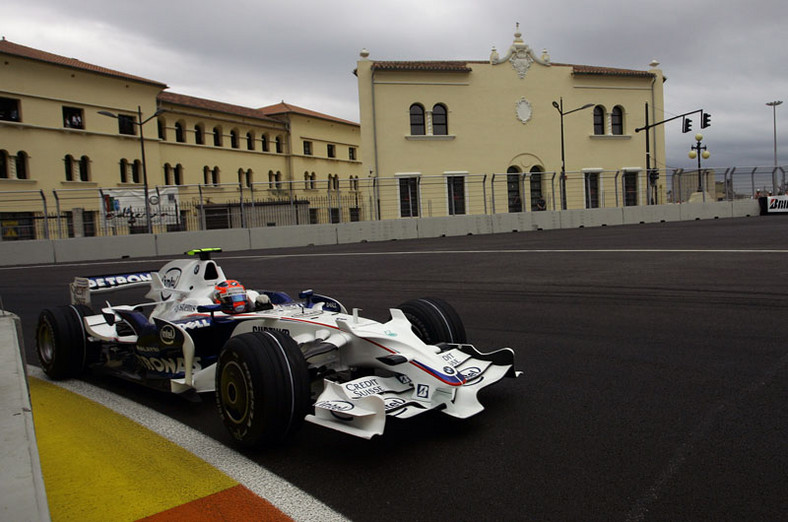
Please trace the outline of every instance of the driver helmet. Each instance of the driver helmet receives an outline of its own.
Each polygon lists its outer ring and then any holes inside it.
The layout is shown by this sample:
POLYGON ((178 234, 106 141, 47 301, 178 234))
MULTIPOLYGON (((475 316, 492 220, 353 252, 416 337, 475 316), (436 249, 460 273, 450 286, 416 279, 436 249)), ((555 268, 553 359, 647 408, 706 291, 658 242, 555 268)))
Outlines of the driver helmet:
POLYGON ((241 313, 249 311, 249 306, 245 287, 235 280, 227 280, 217 284, 214 289, 213 296, 214 303, 221 305, 223 311, 227 313, 241 313))

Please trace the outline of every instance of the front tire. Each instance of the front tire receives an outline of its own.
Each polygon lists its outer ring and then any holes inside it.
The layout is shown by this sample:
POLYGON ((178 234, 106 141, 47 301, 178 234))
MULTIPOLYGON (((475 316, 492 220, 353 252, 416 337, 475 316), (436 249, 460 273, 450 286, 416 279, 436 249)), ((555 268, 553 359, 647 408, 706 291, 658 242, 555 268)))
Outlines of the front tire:
POLYGON ((453 307, 442 299, 426 297, 407 301, 398 307, 412 324, 413 331, 425 344, 434 345, 444 342, 462 344, 467 342, 466 332, 462 321, 453 307))
POLYGON ((52 379, 57 380, 78 376, 83 372, 86 366, 95 356, 96 346, 87 340, 83 322, 83 318, 94 313, 85 305, 69 305, 44 310, 41 312, 36 330, 36 351, 39 362, 46 375, 52 379))
POLYGON ((216 400, 220 415, 225 426, 234 439, 244 446, 250 447, 268 443, 280 443, 292 436, 301 426, 310 406, 310 388, 307 364, 298 346, 292 338, 278 332, 253 332, 239 335, 228 340, 220 353, 216 373, 216 400))

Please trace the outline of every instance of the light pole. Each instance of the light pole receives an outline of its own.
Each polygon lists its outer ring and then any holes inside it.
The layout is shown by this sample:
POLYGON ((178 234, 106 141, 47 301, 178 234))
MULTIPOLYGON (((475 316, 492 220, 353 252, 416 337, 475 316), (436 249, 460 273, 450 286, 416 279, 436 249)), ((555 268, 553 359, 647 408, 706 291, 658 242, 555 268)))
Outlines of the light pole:
POLYGON ((564 112, 563 107, 563 100, 561 96, 559 103, 553 100, 552 104, 555 109, 559 112, 560 116, 561 153, 561 163, 562 163, 560 180, 561 184, 561 202, 562 210, 566 210, 567 206, 566 189, 565 147, 564 132, 564 116, 575 112, 595 106, 593 103, 589 103, 577 108, 564 112))
MULTIPOLYGON (((143 128, 144 124, 166 111, 163 109, 157 109, 154 114, 144 120, 142 118, 141 108, 138 104, 137 121, 132 123, 138 126, 140 131, 139 136, 141 151, 141 158, 143 174, 145 213, 147 228, 147 233, 152 233, 152 225, 150 209, 149 195, 149 191, 145 152, 143 128)), ((109 111, 98 111, 99 114, 117 119, 119 119, 118 115, 109 111)))
POLYGON ((710 153, 705 145, 700 145, 704 136, 700 133, 695 135, 696 144, 690 148, 691 149, 688 155, 691 160, 697 158, 698 168, 698 190, 702 195, 704 202, 705 200, 705 194, 703 189, 701 165, 701 158, 706 159, 710 158, 710 153))
POLYGON ((778 165, 777 154, 777 142, 776 119, 776 107, 782 104, 784 102, 780 100, 774 100, 776 101, 767 102, 766 105, 772 107, 773 111, 773 124, 774 146, 774 165, 775 169, 778 165))

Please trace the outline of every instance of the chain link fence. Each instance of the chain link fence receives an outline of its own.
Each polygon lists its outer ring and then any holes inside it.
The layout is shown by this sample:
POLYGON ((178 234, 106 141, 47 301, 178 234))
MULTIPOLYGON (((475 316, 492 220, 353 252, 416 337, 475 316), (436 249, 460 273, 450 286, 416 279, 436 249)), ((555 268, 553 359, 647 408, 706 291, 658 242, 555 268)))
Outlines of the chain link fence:
POLYGON ((463 172, 407 175, 345 180, 252 183, 161 186, 150 186, 146 199, 144 189, 138 185, 127 187, 59 189, 47 193, 42 190, 0 191, 0 220, 3 241, 135 234, 334 223, 389 219, 491 214, 692 203, 706 201, 727 201, 788 193, 785 166, 655 170, 629 169, 610 171, 598 169, 568 172, 548 172, 473 174, 463 172))

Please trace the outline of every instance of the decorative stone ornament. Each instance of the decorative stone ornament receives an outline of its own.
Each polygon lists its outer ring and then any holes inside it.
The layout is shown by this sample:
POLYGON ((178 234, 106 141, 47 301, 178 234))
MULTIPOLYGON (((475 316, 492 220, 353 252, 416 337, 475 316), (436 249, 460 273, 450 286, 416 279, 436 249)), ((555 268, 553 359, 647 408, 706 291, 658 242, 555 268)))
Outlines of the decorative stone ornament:
POLYGON ((494 47, 491 53, 490 60, 491 65, 497 65, 509 61, 521 80, 524 78, 531 64, 535 62, 545 66, 550 66, 550 61, 549 54, 544 50, 541 58, 536 57, 532 49, 522 41, 522 35, 519 30, 519 22, 515 31, 515 39, 505 56, 501 58, 494 47))
POLYGON ((532 107, 530 103, 523 97, 518 100, 516 104, 516 116, 518 120, 525 124, 531 119, 532 115, 532 107))

